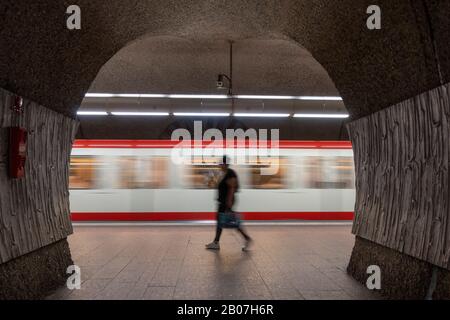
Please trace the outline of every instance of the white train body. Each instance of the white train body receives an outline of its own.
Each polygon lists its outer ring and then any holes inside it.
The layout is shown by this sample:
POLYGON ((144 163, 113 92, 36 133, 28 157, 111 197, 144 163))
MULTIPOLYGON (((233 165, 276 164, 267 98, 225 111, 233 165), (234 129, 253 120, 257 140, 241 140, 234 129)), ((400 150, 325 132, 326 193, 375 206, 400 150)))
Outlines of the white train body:
MULTIPOLYGON (((189 163, 178 164, 173 155, 173 143, 138 141, 132 143, 124 141, 90 141, 86 140, 75 143, 72 153, 70 184, 70 201, 73 220, 94 220, 98 221, 119 220, 197 220, 214 219, 214 213, 217 209, 215 184, 220 177, 216 163, 221 157, 209 157, 193 156, 189 163)), ((277 162, 271 162, 279 165, 279 170, 275 175, 261 175, 261 168, 268 168, 268 158, 264 158, 260 161, 251 161, 230 167, 237 172, 241 188, 237 194, 236 210, 243 213, 248 220, 281 220, 294 219, 323 220, 352 220, 355 197, 352 148, 348 142, 324 142, 290 142, 280 145, 277 162)), ((249 154, 257 154, 259 150, 233 148, 224 150, 226 154, 235 154, 240 151, 249 154)), ((192 150, 194 154, 200 155, 203 148, 192 150)))

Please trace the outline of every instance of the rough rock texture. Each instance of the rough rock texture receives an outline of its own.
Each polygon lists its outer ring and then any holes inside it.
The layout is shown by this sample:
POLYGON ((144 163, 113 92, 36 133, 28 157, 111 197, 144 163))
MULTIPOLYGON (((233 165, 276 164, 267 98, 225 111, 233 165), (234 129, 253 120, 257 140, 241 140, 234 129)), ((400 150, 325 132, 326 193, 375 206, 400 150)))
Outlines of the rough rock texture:
POLYGON ((427 263, 385 247, 356 236, 355 246, 347 269, 348 273, 361 283, 365 284, 369 275, 366 269, 371 265, 376 265, 380 267, 381 273, 381 287, 380 294, 391 299, 424 299, 427 293, 431 277, 431 265, 427 263))
POLYGON ((71 257, 68 242, 64 239, 44 247, 3 264, 0 264, 0 300, 31 299, 41 299, 45 297, 52 291, 63 285, 66 281, 68 276, 66 272, 68 266, 73 264, 71 257))
POLYGON ((438 280, 436 288, 434 292, 433 298, 442 300, 443 299, 450 300, 450 273, 448 270, 440 269, 438 273, 438 277, 437 278, 438 280))
POLYGON ((353 144, 357 190, 353 231, 356 235, 444 268, 450 269, 450 143, 450 83, 393 106, 367 117, 348 124, 350 138, 353 144))
POLYGON ((67 237, 72 231, 70 216, 68 186, 69 173, 68 166, 72 143, 78 126, 78 122, 28 100, 24 101, 24 114, 17 114, 11 110, 14 100, 14 95, 0 88, 0 264, 67 237), (25 177, 21 179, 11 179, 8 174, 9 152, 9 136, 8 127, 19 126, 26 128, 28 132, 25 168, 25 177))
MULTIPOLYGON (((55 110, 73 115, 100 69, 112 56, 129 43, 143 37, 158 36, 182 37, 189 39, 240 39, 257 38, 294 40, 309 51, 330 75, 351 114, 355 119, 367 115, 435 87, 450 80, 448 30, 449 26, 448 1, 425 0, 421 1, 402 0, 398 1, 381 0, 376 3, 382 8, 382 30, 371 31, 366 28, 366 8, 373 3, 369 0, 343 0, 337 3, 327 0, 286 0, 282 1, 256 0, 211 1, 207 0, 132 0, 128 1, 114 0, 105 2, 80 0, 76 3, 82 8, 82 30, 70 31, 66 28, 65 13, 71 2, 5 0, 0 5, 0 86, 23 95, 55 110), (441 77, 438 72, 440 65, 441 77)), ((180 69, 186 60, 180 59, 180 69)), ((155 73, 161 71, 156 64, 155 73)))
MULTIPOLYGON (((210 39, 199 39, 195 40, 178 37, 160 36, 149 36, 134 42, 122 49, 103 66, 90 88, 90 92, 146 93, 151 92, 181 92, 218 94, 215 84, 218 74, 223 73, 229 74, 229 55, 230 45, 226 40, 210 39)), ((268 95, 316 95, 335 96, 340 94, 324 68, 315 60, 309 52, 293 41, 273 39, 244 39, 233 42, 233 90, 235 94, 256 94, 263 92, 268 95)))

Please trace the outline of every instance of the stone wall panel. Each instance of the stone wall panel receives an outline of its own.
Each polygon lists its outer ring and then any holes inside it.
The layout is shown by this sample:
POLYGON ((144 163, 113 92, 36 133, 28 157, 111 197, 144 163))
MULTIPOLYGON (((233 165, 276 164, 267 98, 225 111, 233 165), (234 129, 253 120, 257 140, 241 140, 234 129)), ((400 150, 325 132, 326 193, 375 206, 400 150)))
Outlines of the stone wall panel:
POLYGON ((24 100, 24 113, 19 115, 13 112, 10 108, 14 100, 14 94, 0 88, 0 264, 22 255, 65 238, 72 233, 69 206, 68 181, 69 177, 68 166, 71 149, 78 125, 77 121, 39 105, 31 101, 24 100), (27 156, 25 168, 25 177, 21 179, 11 179, 8 175, 8 144, 9 138, 8 127, 19 126, 26 128, 28 132, 27 147, 27 156))
POLYGON ((450 270, 450 191, 449 187, 450 131, 450 84, 446 84, 364 118, 354 121, 348 125, 349 133, 354 149, 357 194, 355 208, 355 220, 352 232, 358 236, 450 270))

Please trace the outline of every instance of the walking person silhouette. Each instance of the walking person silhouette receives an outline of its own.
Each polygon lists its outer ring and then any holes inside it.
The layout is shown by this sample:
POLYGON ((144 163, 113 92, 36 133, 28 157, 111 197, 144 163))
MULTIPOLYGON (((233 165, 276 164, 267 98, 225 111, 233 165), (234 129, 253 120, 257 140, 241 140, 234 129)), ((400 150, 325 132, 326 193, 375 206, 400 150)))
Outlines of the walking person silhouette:
MULTIPOLYGON (((219 250, 220 248, 219 242, 223 230, 220 221, 220 215, 228 212, 232 212, 232 209, 235 202, 235 194, 239 188, 239 184, 237 175, 235 171, 229 168, 229 159, 227 156, 223 156, 222 163, 219 165, 224 175, 218 185, 218 209, 216 217, 217 221, 216 233, 214 241, 206 245, 206 249, 219 250)), ((251 237, 247 234, 240 224, 237 229, 243 237, 245 241, 244 247, 241 249, 245 251, 249 246, 252 241, 251 237)))

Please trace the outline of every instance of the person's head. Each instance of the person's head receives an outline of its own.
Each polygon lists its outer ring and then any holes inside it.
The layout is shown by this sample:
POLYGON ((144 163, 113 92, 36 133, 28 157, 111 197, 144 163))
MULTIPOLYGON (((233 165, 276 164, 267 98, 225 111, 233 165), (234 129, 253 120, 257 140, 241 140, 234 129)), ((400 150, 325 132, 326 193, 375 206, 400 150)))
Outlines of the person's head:
POLYGON ((222 160, 220 164, 220 167, 222 171, 226 171, 228 169, 230 160, 229 159, 225 154, 222 158, 222 160))

